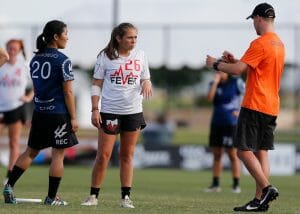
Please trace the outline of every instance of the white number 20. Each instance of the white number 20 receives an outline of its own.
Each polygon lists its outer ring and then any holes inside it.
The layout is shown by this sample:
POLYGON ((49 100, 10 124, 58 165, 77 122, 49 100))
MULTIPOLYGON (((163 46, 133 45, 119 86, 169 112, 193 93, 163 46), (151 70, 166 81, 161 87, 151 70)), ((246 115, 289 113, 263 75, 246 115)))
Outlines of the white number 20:
POLYGON ((49 77, 51 73, 51 64, 47 61, 42 64, 42 66, 39 65, 41 64, 37 61, 34 61, 32 64, 33 69, 32 74, 32 78, 39 78, 39 76, 37 72, 40 70, 40 76, 44 79, 50 78, 49 77))

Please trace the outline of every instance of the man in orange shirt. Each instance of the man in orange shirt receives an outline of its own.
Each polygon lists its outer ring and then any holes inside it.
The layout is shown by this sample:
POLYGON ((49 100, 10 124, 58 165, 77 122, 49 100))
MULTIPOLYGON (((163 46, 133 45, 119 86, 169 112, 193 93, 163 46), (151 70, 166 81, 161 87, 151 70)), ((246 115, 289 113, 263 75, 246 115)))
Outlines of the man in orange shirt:
POLYGON ((238 150, 238 155, 256 182, 256 189, 255 198, 243 206, 235 207, 233 211, 264 211, 268 210, 270 202, 276 199, 279 194, 278 190, 269 183, 269 169, 268 150, 274 150, 274 132, 276 125, 276 120, 279 110, 279 94, 281 75, 283 71, 285 54, 284 45, 274 31, 274 26, 275 12, 273 7, 265 2, 256 6, 251 15, 247 19, 252 18, 255 30, 259 37, 251 42, 250 46, 241 59, 235 59, 233 55, 227 51, 223 52, 222 61, 208 55, 206 61, 207 66, 233 75, 238 75, 243 72, 247 72, 246 89, 239 117, 235 145, 238 150))

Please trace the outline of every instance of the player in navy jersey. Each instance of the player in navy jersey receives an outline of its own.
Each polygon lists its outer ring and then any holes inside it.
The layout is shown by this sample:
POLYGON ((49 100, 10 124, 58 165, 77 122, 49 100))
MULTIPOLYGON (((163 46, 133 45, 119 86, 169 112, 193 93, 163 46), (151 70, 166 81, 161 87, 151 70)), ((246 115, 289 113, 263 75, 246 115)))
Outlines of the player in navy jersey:
POLYGON ((242 192, 239 186, 240 170, 240 161, 237 155, 236 150, 233 146, 233 140, 235 133, 237 122, 238 114, 240 106, 241 96, 244 90, 244 84, 241 78, 229 76, 225 73, 219 71, 215 73, 214 80, 210 83, 210 87, 207 95, 207 99, 213 102, 213 111, 210 128, 209 145, 212 150, 213 156, 213 178, 211 186, 204 190, 207 192, 217 192, 221 191, 219 180, 222 172, 222 155, 225 149, 226 150, 231 163, 232 176, 233 178, 232 192, 238 193, 242 192))
POLYGON ((120 134, 120 169, 121 191, 121 202, 120 206, 126 208, 134 208, 130 196, 130 191, 132 186, 133 174, 133 157, 134 151, 140 132, 146 125, 143 116, 142 103, 143 97, 147 98, 152 95, 152 89, 147 59, 143 51, 134 49, 136 45, 137 37, 137 30, 131 23, 122 23, 113 29, 111 35, 111 39, 107 47, 102 50, 98 56, 94 72, 92 87, 92 115, 91 119, 94 126, 98 128, 98 150, 92 173, 90 196, 81 204, 86 206, 97 205, 99 192, 102 185, 117 135, 120 134), (101 103, 101 108, 97 107, 99 102, 101 103))
POLYGON ((28 141, 28 145, 24 153, 18 159, 3 191, 5 202, 15 204, 16 200, 13 192, 13 188, 16 182, 31 164, 33 160, 41 150, 48 147, 52 147, 52 158, 49 170, 49 179, 48 194, 45 199, 44 204, 49 205, 66 205, 67 203, 58 197, 57 193, 61 178, 62 178, 64 165, 63 164, 65 149, 78 144, 75 134, 78 128, 75 109, 75 104, 72 86, 72 81, 74 78, 70 59, 58 50, 66 47, 68 37, 68 33, 66 24, 57 20, 53 20, 46 24, 41 35, 37 39, 37 51, 30 63, 30 71, 33 82, 35 95, 34 96, 34 104, 35 104, 31 128, 28 141))

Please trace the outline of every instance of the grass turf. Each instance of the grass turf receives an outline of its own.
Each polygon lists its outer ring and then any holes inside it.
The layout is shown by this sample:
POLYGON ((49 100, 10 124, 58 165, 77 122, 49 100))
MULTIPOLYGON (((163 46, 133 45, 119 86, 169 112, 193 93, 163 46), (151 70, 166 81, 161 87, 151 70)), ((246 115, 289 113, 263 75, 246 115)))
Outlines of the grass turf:
MULTIPOLYGON (((4 204, 3 199, 0 205, 0 213, 44 214, 49 213, 71 214, 84 213, 103 213, 107 214, 124 213, 151 213, 155 214, 160 213, 168 214, 196 213, 233 213, 232 208, 237 205, 241 205, 252 199, 254 192, 254 183, 250 176, 242 175, 241 182, 242 194, 235 194, 230 192, 231 180, 231 176, 229 171, 225 171, 221 178, 222 193, 204 193, 203 189, 209 185, 211 180, 211 171, 188 171, 168 169, 143 169, 135 170, 134 175, 134 186, 132 192, 132 199, 136 208, 134 209, 123 209, 119 207, 120 192, 119 175, 118 169, 114 168, 110 168, 107 173, 104 185, 101 192, 100 204, 96 207, 84 207, 79 205, 89 193, 91 166, 65 166, 65 174, 58 193, 60 197, 69 202, 69 205, 64 207, 51 207, 40 204, 26 203, 20 203, 16 205, 4 204)), ((300 183, 300 174, 292 176, 275 176, 271 177, 271 183, 278 187, 280 195, 276 201, 272 203, 268 213, 287 213, 291 214, 295 213, 299 213, 300 183)), ((44 199, 47 193, 48 183, 48 167, 42 166, 33 166, 28 169, 15 186, 15 193, 18 198, 40 198, 44 199)), ((2 166, 0 175, 4 175, 5 170, 2 166)))

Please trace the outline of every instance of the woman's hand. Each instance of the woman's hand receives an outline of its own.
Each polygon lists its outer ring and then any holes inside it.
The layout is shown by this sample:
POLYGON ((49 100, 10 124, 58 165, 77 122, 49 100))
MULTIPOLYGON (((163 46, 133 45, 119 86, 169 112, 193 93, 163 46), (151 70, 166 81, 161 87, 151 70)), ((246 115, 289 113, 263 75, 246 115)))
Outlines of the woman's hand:
POLYGON ((93 110, 92 113, 91 117, 91 121, 92 125, 98 128, 99 130, 101 127, 102 120, 101 117, 99 110, 93 110))
POLYGON ((150 80, 142 80, 141 86, 142 90, 141 88, 141 93, 139 94, 143 95, 144 98, 149 99, 153 92, 152 91, 152 84, 150 80))

